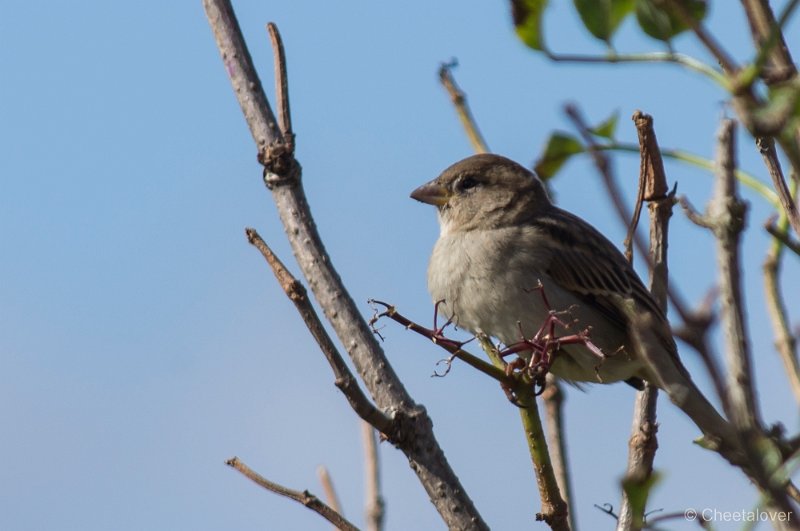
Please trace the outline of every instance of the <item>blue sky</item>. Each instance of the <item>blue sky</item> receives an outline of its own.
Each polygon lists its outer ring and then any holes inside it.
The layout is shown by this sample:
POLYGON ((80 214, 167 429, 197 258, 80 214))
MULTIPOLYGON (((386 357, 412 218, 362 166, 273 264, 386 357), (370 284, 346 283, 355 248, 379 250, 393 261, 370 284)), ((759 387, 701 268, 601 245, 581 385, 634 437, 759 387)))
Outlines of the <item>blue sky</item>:
MULTIPOLYGON (((329 466, 349 518, 362 523, 362 468, 358 420, 335 387, 328 367, 256 251, 247 244, 243 227, 254 226, 287 263, 292 258, 255 158, 255 150, 224 71, 199 0, 171 2, 15 2, 5 6, 0 25, 0 154, 0 247, 0 421, 5 428, 0 443, 0 528, 9 530, 268 529, 329 529, 323 520, 298 505, 260 490, 222 464, 234 454, 276 482, 320 492, 314 471, 319 464, 329 466)), ((438 231, 433 210, 408 199, 408 192, 472 150, 435 75, 440 62, 458 57, 456 74, 491 149, 529 165, 552 130, 570 128, 562 104, 576 101, 592 123, 620 110, 619 137, 636 141, 629 117, 637 108, 652 114, 662 147, 679 147, 711 157, 719 117, 725 112, 723 93, 706 80, 672 66, 552 65, 516 40, 507 3, 435 3, 234 2, 237 14, 266 87, 272 87, 271 53, 264 25, 275 20, 287 47, 294 122, 307 195, 332 258, 366 315, 370 296, 394 302, 405 314, 425 323, 433 313, 424 283, 427 258, 438 231)), ((487 521, 496 529, 527 527, 539 503, 516 412, 494 383, 459 365, 445 378, 429 378, 442 351, 387 322, 385 349, 410 391, 430 411, 440 443, 487 521)), ((592 504, 619 503, 618 482, 624 468, 633 392, 620 385, 568 391, 566 414, 578 519, 584 529, 611 528, 613 523, 592 504)), ((665 473, 651 506, 673 512, 693 507, 733 511, 751 507, 757 498, 740 476, 690 442, 698 431, 663 398, 658 466, 665 473)), ((758 388, 766 422, 782 421, 797 430, 797 410, 774 351, 761 290, 760 268, 768 242, 760 227, 770 212, 764 201, 745 190, 752 207, 744 253, 747 305, 758 388)), ((381 448, 388 530, 444 528, 401 453, 385 443, 381 448)), ((570 162, 554 184, 558 203, 593 223, 617 243, 624 237, 590 163, 582 158, 570 162)), ((671 236, 672 273, 689 299, 698 302, 714 281, 713 240, 676 213, 671 236)), ((547 34, 555 50, 601 52, 603 47, 582 32, 569 2, 549 10, 547 34)), ((737 58, 749 58, 748 33, 738 5, 726 13, 718 2, 708 24, 737 58)), ((668 176, 699 207, 707 201, 712 179, 702 171, 669 162, 668 176)), ((617 41, 620 51, 658 50, 628 20, 617 41)), ((620 155, 614 166, 630 200, 639 170, 636 157, 620 155)), ((743 168, 767 180, 756 151, 742 135, 739 156, 743 168)), ((797 293, 798 260, 788 257, 784 274, 788 294, 797 293)), ((707 383, 690 350, 682 355, 703 386, 707 383)), ((676 46, 709 61, 686 37, 676 46)), ((794 323, 800 314, 797 297, 788 297, 794 323)), ((797 20, 788 29, 788 43, 797 42, 797 20)))

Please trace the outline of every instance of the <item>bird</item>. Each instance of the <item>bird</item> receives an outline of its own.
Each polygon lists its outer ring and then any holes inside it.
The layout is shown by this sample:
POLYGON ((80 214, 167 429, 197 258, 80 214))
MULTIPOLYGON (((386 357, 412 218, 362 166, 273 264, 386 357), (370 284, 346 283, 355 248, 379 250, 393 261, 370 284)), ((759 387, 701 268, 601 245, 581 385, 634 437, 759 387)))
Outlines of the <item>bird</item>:
POLYGON ((508 347, 533 337, 554 314, 568 329, 562 333, 586 332, 586 340, 560 345, 547 370, 567 382, 608 384, 624 380, 638 389, 644 381, 669 390, 670 398, 693 419, 705 436, 717 442, 733 436, 731 425, 723 419, 693 382, 681 361, 665 314, 619 249, 590 223, 552 203, 544 184, 532 171, 498 154, 477 154, 451 165, 433 180, 413 190, 411 198, 436 207, 441 231, 431 254, 427 274, 428 289, 439 310, 459 328, 495 338, 508 347), (642 348, 633 335, 628 302, 647 325, 668 374, 654 374, 637 348, 642 348))

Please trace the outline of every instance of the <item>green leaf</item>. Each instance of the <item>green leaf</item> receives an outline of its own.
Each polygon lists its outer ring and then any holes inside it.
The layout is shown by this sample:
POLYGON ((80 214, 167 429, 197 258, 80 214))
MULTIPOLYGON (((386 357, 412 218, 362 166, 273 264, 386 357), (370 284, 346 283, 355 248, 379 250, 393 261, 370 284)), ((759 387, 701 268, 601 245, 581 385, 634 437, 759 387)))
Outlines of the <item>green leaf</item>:
POLYGON ((542 31, 542 19, 544 11, 547 6, 547 0, 511 0, 513 22, 518 36, 525 44, 534 49, 540 51, 545 49, 544 39, 542 31))
POLYGON ((613 34, 627 15, 633 11, 636 0, 574 0, 574 4, 582 20, 585 27, 597 38, 609 43, 613 34))
MULTIPOLYGON (((688 28, 674 8, 670 7, 668 2, 664 0, 636 0, 636 15, 639 25, 646 34, 658 40, 668 41, 688 28)), ((677 0, 692 19, 698 22, 705 18, 707 11, 707 0, 677 0)))
POLYGON ((614 136, 619 116, 619 110, 616 110, 608 119, 594 127, 589 129, 589 130, 593 135, 611 140, 614 140, 614 136))
POLYGON ((574 137, 565 133, 555 132, 549 138, 543 153, 535 164, 535 171, 541 179, 547 180, 553 177, 571 156, 584 152, 585 150, 584 146, 574 137))

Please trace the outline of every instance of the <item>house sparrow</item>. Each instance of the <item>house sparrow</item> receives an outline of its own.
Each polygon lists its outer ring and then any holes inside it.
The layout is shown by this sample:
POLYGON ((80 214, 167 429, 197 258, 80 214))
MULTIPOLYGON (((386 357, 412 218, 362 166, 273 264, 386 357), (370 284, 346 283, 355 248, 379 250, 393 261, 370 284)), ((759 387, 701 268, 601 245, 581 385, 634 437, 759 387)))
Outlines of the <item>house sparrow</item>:
POLYGON ((552 312, 562 312, 572 334, 588 329, 588 341, 559 346, 549 370, 564 381, 606 383, 626 381, 636 386, 643 379, 664 387, 662 380, 654 377, 636 351, 623 304, 632 298, 636 312, 644 314, 661 353, 668 358, 672 381, 677 381, 681 397, 670 396, 707 435, 730 435, 729 426, 697 389, 679 359, 666 316, 623 255, 606 237, 584 220, 553 205, 540 178, 517 163, 495 154, 474 155, 450 166, 439 177, 413 191, 411 198, 436 206, 441 231, 431 257, 428 272, 428 287, 434 301, 441 301, 440 310, 458 326, 475 334, 484 333, 509 346, 534 336, 552 312))

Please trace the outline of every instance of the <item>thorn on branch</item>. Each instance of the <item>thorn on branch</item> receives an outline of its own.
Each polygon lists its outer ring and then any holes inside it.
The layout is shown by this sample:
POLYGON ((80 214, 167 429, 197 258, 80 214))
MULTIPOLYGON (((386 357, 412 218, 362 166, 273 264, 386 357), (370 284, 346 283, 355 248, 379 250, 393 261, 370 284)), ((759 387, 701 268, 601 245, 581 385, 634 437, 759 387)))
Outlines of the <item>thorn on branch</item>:
POLYGON ((455 354, 436 362, 434 371, 431 377, 445 377, 450 371, 452 367, 452 363, 455 358, 455 354), (444 364, 445 368, 443 372, 439 372, 438 367, 444 364))
POLYGON ((618 515, 614 511, 614 506, 610 503, 605 503, 601 506, 602 505, 593 504, 593 506, 602 512, 612 517, 616 520, 618 520, 618 515))

